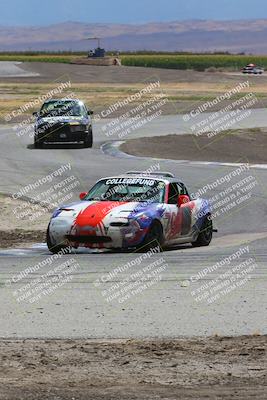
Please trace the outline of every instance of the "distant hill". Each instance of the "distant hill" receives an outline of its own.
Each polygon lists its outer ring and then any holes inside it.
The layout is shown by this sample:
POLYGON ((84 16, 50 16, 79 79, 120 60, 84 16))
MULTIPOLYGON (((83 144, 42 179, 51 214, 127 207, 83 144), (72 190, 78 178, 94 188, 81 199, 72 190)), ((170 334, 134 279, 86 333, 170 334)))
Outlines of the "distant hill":
POLYGON ((165 23, 127 24, 97 24, 73 22, 67 22, 43 27, 10 27, 0 26, 0 51, 25 50, 87 50, 94 47, 96 43, 83 40, 88 37, 97 36, 101 37, 103 46, 108 50, 125 50, 190 51, 198 52, 211 51, 227 51, 235 53, 243 52, 256 54, 267 53, 267 20, 261 20, 218 21, 204 20, 174 21, 165 23))

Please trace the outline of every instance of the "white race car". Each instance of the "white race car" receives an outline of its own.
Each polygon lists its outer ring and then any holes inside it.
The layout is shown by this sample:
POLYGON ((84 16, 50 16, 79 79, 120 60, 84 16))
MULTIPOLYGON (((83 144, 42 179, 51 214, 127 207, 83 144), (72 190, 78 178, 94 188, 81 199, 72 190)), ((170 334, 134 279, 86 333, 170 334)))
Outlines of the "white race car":
POLYGON ((124 175, 100 179, 91 190, 80 194, 80 201, 75 203, 59 207, 53 214, 47 230, 47 244, 50 251, 56 253, 67 247, 76 249, 80 247, 118 249, 135 248, 146 251, 152 247, 158 246, 163 247, 181 243, 190 243, 194 246, 206 246, 211 242, 213 229, 209 201, 202 199, 192 199, 189 194, 184 184, 170 173, 165 173, 144 175, 140 172, 130 172, 124 175))

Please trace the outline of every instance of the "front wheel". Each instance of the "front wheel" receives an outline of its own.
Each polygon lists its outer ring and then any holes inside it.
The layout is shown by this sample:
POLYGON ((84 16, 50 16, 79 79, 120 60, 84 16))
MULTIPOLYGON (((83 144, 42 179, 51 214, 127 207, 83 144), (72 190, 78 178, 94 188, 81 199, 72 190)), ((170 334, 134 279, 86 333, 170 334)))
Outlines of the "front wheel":
POLYGON ((36 149, 40 149, 43 148, 43 142, 41 141, 39 140, 41 139, 35 138, 34 139, 34 146, 36 149))
POLYGON ((157 221, 154 221, 151 225, 142 243, 139 247, 139 251, 146 252, 147 252, 153 249, 158 249, 158 253, 162 251, 163 237, 163 233, 161 224, 157 221))
POLYGON ((67 249, 67 246, 65 245, 55 245, 52 243, 49 231, 49 225, 47 229, 46 238, 47 246, 50 252, 54 254, 57 254, 65 249, 67 249))
POLYGON ((192 242, 192 246, 195 247, 208 246, 210 243, 212 239, 213 229, 213 225, 212 220, 208 217, 207 216, 201 228, 201 230, 195 242, 192 242))
POLYGON ((92 130, 91 132, 90 130, 88 134, 84 140, 84 147, 87 148, 92 148, 93 144, 93 135, 92 130))

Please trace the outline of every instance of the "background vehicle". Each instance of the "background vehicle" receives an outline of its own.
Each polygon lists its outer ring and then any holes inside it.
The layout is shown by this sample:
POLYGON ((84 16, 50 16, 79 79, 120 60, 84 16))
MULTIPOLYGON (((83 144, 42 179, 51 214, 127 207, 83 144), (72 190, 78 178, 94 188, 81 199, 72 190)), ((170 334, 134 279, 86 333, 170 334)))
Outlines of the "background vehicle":
POLYGON ((140 172, 130 172, 122 176, 100 179, 89 192, 80 193, 81 202, 62 206, 55 211, 52 217, 47 230, 47 243, 49 250, 55 253, 68 246, 75 248, 81 247, 96 248, 111 248, 116 249, 137 248, 143 250, 147 250, 153 247, 164 247, 181 243, 190 243, 194 246, 207 246, 211 243, 213 229, 209 201, 202 199, 192 199, 183 183, 168 173, 144 175, 140 172))
POLYGON ((249 64, 242 69, 242 73, 247 74, 263 74, 264 70, 262 67, 257 66, 254 64, 249 64))
POLYGON ((42 148, 44 143, 71 142, 83 142, 85 147, 92 147, 93 143, 92 121, 90 116, 94 113, 88 110, 82 101, 70 99, 53 99, 45 102, 38 113, 32 113, 36 117, 36 121, 34 129, 34 144, 35 148, 42 148))

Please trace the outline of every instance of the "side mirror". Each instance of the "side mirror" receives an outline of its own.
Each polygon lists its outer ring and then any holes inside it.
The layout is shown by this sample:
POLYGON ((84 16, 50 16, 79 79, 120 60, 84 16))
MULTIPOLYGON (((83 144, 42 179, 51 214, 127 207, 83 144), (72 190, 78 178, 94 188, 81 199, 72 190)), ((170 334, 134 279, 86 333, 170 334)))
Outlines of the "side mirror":
POLYGON ((190 199, 188 195, 179 195, 178 200, 178 205, 179 207, 182 206, 182 205, 187 203, 190 202, 190 199))
POLYGON ((80 200, 82 200, 86 197, 87 193, 88 192, 81 192, 79 196, 80 198, 80 200))
POLYGON ((93 115, 94 113, 94 111, 92 110, 88 110, 88 115, 93 115))

